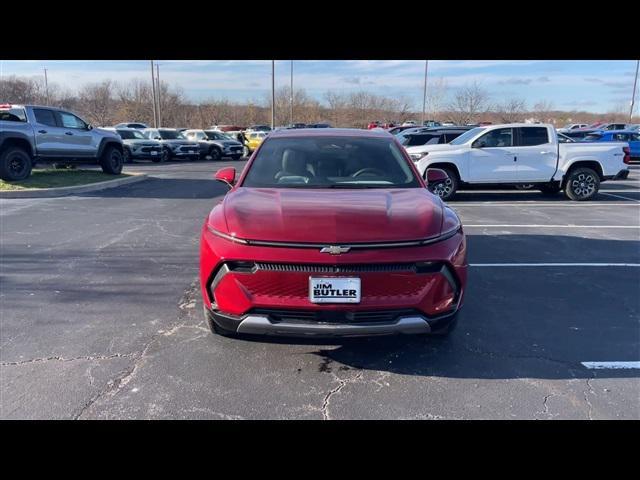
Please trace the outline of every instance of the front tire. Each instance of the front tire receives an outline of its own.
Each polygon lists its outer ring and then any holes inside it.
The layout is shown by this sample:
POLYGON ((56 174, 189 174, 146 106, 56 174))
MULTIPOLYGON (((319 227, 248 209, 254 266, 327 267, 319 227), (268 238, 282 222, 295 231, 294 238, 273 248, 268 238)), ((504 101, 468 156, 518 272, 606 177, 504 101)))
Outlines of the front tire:
POLYGON ((171 151, 167 148, 163 148, 160 161, 163 162, 168 162, 171 158, 171 151))
POLYGON ((128 148, 124 148, 123 153, 123 161, 125 164, 128 163, 133 163, 132 156, 132 155, 129 149, 128 148))
POLYGON ((222 154, 220 150, 216 147, 212 147, 209 154, 211 158, 211 161, 218 161, 222 158, 222 154))
POLYGON ((32 169, 32 161, 30 156, 24 149, 17 147, 9 148, 0 155, 0 179, 7 181, 17 181, 24 180, 30 176, 32 169))
POLYGON ((100 162, 103 172, 109 174, 114 175, 118 175, 122 172, 123 166, 123 155, 121 151, 115 147, 111 146, 108 146, 103 153, 100 162))
MULTIPOLYGON (((448 168, 442 168, 443 171, 445 171, 448 177, 444 182, 439 182, 432 186, 429 186, 429 190, 434 194, 440 197, 445 202, 450 200, 454 197, 456 193, 458 188, 459 182, 457 175, 454 171, 448 168)), ((425 171, 425 180, 426 178, 426 169, 425 171)))
POLYGON ((565 193, 568 198, 575 201, 585 201, 591 199, 598 193, 600 182, 599 174, 592 169, 584 167, 573 169, 569 174, 565 186, 565 193))

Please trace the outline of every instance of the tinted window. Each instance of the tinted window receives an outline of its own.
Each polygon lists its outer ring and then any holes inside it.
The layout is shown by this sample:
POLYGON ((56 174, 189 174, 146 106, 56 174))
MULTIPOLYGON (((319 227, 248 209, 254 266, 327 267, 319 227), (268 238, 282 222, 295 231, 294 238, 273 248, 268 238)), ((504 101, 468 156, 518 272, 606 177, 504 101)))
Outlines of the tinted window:
POLYGON ((640 141, 640 134, 630 134, 630 140, 633 141, 640 141))
POLYGON ((250 168, 242 185, 244 187, 283 188, 365 188, 420 187, 419 182, 404 155, 391 139, 335 137, 308 137, 306 138, 285 138, 267 139, 259 151, 250 168))
POLYGON ((74 115, 69 113, 63 112, 59 112, 60 122, 64 128, 79 129, 85 129, 87 124, 74 115))
POLYGON ((479 148, 513 147, 512 128, 502 128, 500 129, 496 129, 489 132, 482 136, 473 143, 473 147, 479 148))
POLYGON ((429 144, 437 144, 439 140, 440 136, 438 135, 412 134, 414 135, 409 135, 404 138, 401 142, 402 145, 407 146, 419 146, 429 144))
POLYGON ((34 109, 34 114, 37 122, 44 125, 53 126, 57 126, 54 113, 53 111, 44 109, 34 109))
POLYGON ((603 136, 599 134, 588 134, 590 135, 586 135, 584 138, 585 141, 596 141, 600 140, 603 136))
POLYGON ((12 108, 5 110, 0 110, 0 121, 26 122, 26 115, 24 110, 20 108, 12 108))
POLYGON ((613 140, 616 141, 628 141, 629 139, 629 135, 624 133, 616 133, 618 134, 613 134, 613 140))
POLYGON ((519 146, 532 146, 544 144, 549 143, 548 134, 547 128, 541 127, 523 127, 518 129, 520 132, 520 139, 519 146))
POLYGON ((445 134, 445 142, 448 143, 460 136, 463 132, 455 132, 453 133, 449 133, 445 134))

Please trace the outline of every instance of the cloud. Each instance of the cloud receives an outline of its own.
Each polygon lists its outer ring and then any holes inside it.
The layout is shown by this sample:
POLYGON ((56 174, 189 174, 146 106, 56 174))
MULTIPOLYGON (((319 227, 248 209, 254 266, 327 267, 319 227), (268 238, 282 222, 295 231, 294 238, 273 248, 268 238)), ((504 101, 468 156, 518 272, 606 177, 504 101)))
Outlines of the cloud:
POLYGON ((580 107, 593 106, 598 104, 599 103, 592 100, 575 100, 577 101, 564 102, 563 105, 569 106, 580 107))
POLYGON ((511 78, 497 82, 500 84, 505 85, 529 85, 532 81, 532 79, 528 78, 527 79, 519 78, 511 78))
POLYGON ((358 77, 343 77, 343 81, 349 84, 358 85, 362 84, 361 83, 361 79, 358 77))
POLYGON ((550 82, 550 80, 548 76, 541 76, 536 79, 537 82, 542 83, 546 83, 550 82))

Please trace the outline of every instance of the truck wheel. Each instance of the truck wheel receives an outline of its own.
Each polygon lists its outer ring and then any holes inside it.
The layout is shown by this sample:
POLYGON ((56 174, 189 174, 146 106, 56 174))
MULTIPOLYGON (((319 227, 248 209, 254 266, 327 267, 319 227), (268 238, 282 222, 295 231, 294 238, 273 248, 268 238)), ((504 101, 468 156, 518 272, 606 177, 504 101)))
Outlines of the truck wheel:
POLYGON ((559 185, 555 184, 546 184, 548 185, 543 185, 539 186, 539 189, 543 194, 548 195, 554 195, 558 193, 561 189, 559 185))
POLYGON ((100 161, 101 166, 104 173, 115 175, 119 175, 122 171, 123 165, 123 154, 116 147, 111 146, 105 147, 105 150, 100 161))
POLYGON ((221 159, 222 158, 222 154, 219 148, 215 147, 212 147, 209 154, 211 158, 212 161, 217 161, 221 159))
POLYGON ((598 193, 600 181, 598 174, 592 169, 584 167, 573 169, 569 174, 565 186, 565 193, 568 198, 575 201, 584 201, 592 198, 598 193))
POLYGON ((32 163, 31 158, 27 152, 23 149, 18 147, 9 148, 0 155, 0 179, 7 181, 18 181, 26 179, 30 176, 32 168, 32 163))
POLYGON ((171 158, 171 151, 167 148, 163 148, 160 161, 162 162, 166 162, 170 160, 171 158))
POLYGON ((132 159, 132 155, 129 149, 128 148, 124 148, 123 151, 123 163, 133 163, 132 159))
MULTIPOLYGON (((454 197, 458 187, 458 178, 456 173, 450 169, 446 168, 441 169, 446 172, 448 177, 447 180, 438 183, 428 188, 432 193, 438 196, 444 201, 448 201, 454 197)), ((425 180, 426 178, 426 169, 425 171, 425 180)))

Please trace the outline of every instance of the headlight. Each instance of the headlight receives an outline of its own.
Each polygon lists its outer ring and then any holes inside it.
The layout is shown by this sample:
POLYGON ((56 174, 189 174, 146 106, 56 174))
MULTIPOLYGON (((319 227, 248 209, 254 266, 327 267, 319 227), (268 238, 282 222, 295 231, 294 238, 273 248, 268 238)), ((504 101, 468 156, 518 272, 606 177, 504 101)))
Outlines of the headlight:
POLYGON ((456 232, 461 229, 462 226, 459 218, 453 209, 445 205, 443 211, 444 216, 442 224, 442 231, 441 235, 445 236, 456 232))
POLYGON ((427 155, 428 155, 428 152, 423 152, 421 153, 411 153, 410 156, 413 161, 416 162, 418 161, 427 155))

